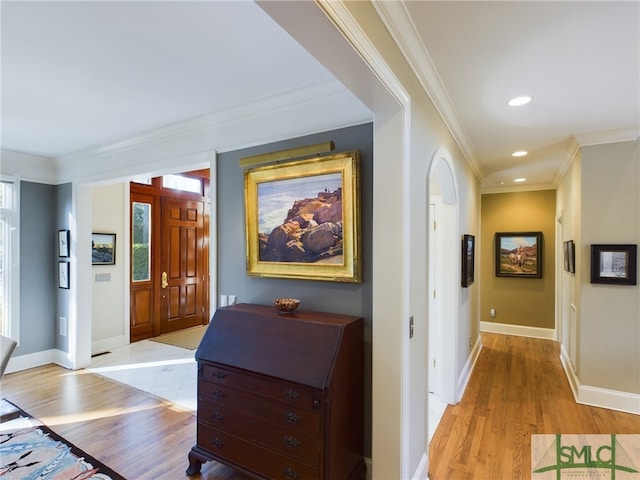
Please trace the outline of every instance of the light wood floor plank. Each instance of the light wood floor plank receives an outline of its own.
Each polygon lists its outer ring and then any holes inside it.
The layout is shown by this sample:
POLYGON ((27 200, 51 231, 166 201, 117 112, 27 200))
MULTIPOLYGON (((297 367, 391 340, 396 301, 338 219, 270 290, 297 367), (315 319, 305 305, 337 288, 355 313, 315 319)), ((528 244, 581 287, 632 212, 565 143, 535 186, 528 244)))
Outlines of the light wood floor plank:
POLYGON ((462 400, 455 406, 448 406, 430 444, 430 459, 429 478, 433 480, 498 480, 531 478, 531 434, 575 433, 598 434, 640 434, 640 416, 577 404, 574 399, 560 361, 558 343, 548 340, 482 333, 483 347, 462 400))

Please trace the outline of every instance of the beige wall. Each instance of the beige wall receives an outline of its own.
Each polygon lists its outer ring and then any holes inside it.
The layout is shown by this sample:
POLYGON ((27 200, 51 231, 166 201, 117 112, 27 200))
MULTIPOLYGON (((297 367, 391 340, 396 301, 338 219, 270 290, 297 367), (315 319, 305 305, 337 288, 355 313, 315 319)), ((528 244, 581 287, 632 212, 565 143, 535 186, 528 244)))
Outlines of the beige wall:
POLYGON ((541 328, 554 329, 555 319, 555 190, 483 195, 481 201, 481 232, 482 238, 480 256, 481 275, 480 310, 481 321, 541 328), (543 235, 543 255, 542 278, 495 277, 495 249, 494 236, 496 232, 534 232, 541 231, 543 235), (491 307, 497 311, 494 319, 489 314, 491 307))
POLYGON ((578 360, 577 373, 581 384, 610 390, 640 394, 640 289, 638 285, 632 286, 590 284, 590 244, 640 244, 640 195, 638 187, 640 179, 640 141, 636 141, 586 147, 582 148, 581 241, 576 247, 581 250, 579 280, 581 285, 579 301, 578 334, 578 360))
POLYGON ((92 189, 92 232, 116 233, 116 265, 92 265, 92 332, 91 336, 92 344, 92 354, 99 353, 118 346, 126 344, 129 340, 125 330, 125 321, 128 321, 128 315, 125 315, 125 303, 124 295, 128 287, 125 282, 125 219, 123 213, 125 209, 125 188, 128 184, 120 183, 112 185, 97 186, 92 189), (109 281, 95 281, 98 274, 110 274, 109 281))

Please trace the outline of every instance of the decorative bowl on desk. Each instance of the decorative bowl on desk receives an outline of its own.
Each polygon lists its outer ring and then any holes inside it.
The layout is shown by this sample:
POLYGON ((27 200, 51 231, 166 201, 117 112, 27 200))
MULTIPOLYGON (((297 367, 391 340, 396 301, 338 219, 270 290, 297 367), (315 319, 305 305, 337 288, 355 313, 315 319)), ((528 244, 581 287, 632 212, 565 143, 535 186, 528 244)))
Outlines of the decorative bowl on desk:
POLYGON ((279 298, 274 300, 273 304, 280 313, 285 314, 291 313, 299 307, 300 301, 299 299, 289 298, 279 298))

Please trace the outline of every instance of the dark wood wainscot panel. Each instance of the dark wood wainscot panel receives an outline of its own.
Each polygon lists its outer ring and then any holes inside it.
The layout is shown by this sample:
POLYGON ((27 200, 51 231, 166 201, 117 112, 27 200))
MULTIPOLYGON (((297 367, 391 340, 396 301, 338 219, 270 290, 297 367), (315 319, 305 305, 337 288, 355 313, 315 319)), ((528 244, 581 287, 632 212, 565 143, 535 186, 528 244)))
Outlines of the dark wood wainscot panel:
POLYGON ((282 316, 271 306, 239 304, 217 310, 196 353, 198 369, 197 443, 189 453, 188 475, 198 474, 205 461, 218 461, 252 477, 272 479, 364 479, 366 471, 362 453, 363 441, 363 380, 364 364, 363 319, 355 317, 317 312, 301 311, 282 316))

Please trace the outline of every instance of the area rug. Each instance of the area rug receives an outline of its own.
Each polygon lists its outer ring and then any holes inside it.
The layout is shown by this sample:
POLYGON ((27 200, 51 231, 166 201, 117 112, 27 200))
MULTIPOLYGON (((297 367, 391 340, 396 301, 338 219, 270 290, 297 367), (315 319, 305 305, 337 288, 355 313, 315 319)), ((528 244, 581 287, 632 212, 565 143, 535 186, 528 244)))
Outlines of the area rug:
POLYGON ((60 436, 12 403, 3 398, 0 401, 0 478, 14 480, 46 479, 51 480, 126 480, 126 479, 60 436))
POLYGON ((157 342, 172 345, 183 348, 193 350, 197 349, 206 330, 207 326, 198 326, 155 337, 148 339, 157 342))

